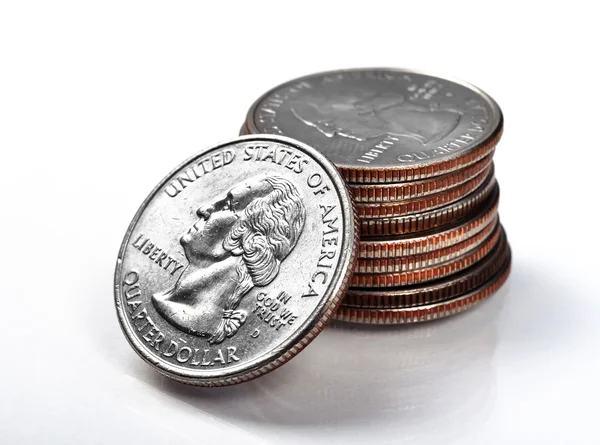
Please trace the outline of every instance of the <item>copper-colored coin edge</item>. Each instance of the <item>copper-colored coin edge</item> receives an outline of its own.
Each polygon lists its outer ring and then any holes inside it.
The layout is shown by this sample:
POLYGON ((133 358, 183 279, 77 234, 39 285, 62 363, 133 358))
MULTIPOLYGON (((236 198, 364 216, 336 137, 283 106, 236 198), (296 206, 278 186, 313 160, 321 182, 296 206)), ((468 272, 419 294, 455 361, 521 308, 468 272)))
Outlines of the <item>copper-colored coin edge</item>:
MULTIPOLYGON (((400 166, 377 168, 353 168, 337 166, 344 179, 350 184, 377 184, 400 183, 407 182, 436 177, 455 172, 476 163, 494 152, 497 145, 501 138, 503 131, 503 117, 500 112, 500 120, 498 126, 489 138, 471 151, 462 155, 462 156, 418 167, 412 167, 400 166)), ((254 134, 258 134, 257 130, 255 131, 245 121, 239 132, 240 135, 254 134)))
POLYGON ((419 269, 400 272, 384 273, 354 273, 351 282, 352 287, 370 288, 403 286, 421 283, 439 279, 462 270, 474 264, 484 258, 494 247, 500 238, 501 228, 499 224, 482 244, 460 256, 449 261, 429 267, 419 269))
POLYGON ((355 307, 363 309, 391 309, 420 306, 434 303, 451 299, 475 289, 492 277, 510 260, 510 250, 505 233, 503 229, 497 244, 483 260, 460 272, 436 281, 417 285, 394 288, 364 289, 356 288, 349 288, 342 304, 347 307, 355 307))
POLYGON ((493 152, 473 164, 445 175, 426 179, 401 183, 377 184, 348 184, 349 189, 357 203, 383 203, 401 201, 418 198, 442 192, 446 190, 462 184, 472 179, 488 167, 492 162, 493 152))
POLYGON ((408 215, 427 211, 439 208, 446 205, 449 205, 461 199, 474 191, 479 187, 494 174, 493 163, 492 163, 472 179, 441 192, 428 195, 418 198, 394 202, 378 203, 356 203, 359 218, 365 219, 401 217, 408 215))
POLYGON ((425 212, 409 215, 390 218, 376 218, 368 219, 360 218, 360 224, 361 228, 360 233, 362 237, 396 235, 420 232, 447 225, 452 223, 464 217, 477 208, 491 195, 497 193, 498 187, 497 183, 494 177, 490 177, 476 190, 457 201, 439 208, 425 212))
POLYGON ((497 217, 495 224, 489 224, 480 231, 470 237, 465 239, 454 245, 423 253, 390 258, 358 258, 354 271, 356 273, 379 273, 398 272, 415 270, 434 266, 451 260, 460 257, 483 243, 497 227, 499 224, 497 217))
POLYGON ((359 243, 359 258, 370 258, 374 259, 387 258, 392 258, 429 252, 457 244, 483 230, 496 220, 499 201, 499 195, 497 194, 488 199, 476 215, 469 218, 463 218, 459 224, 444 230, 417 236, 406 237, 401 235, 396 239, 388 237, 380 239, 372 238, 362 238, 359 243))
POLYGON ((427 321, 443 318, 463 312, 481 302, 495 292, 503 285, 510 273, 511 265, 510 260, 498 274, 476 290, 449 300, 427 305, 408 308, 390 309, 364 309, 353 307, 348 307, 342 304, 334 316, 335 320, 357 323, 370 324, 403 324, 427 321))

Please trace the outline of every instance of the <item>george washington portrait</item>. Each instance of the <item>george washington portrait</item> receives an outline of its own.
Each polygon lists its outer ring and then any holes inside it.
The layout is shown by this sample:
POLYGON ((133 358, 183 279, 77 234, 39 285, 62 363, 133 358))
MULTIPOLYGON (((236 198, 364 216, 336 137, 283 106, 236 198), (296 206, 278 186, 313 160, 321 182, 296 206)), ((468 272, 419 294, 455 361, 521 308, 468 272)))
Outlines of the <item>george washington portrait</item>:
POLYGON ((210 344, 217 344, 234 335, 246 320, 247 312, 239 308, 243 298, 254 288, 268 285, 277 277, 281 264, 295 247, 305 224, 306 210, 296 187, 283 177, 258 175, 233 187, 223 196, 197 209, 198 220, 180 239, 188 264, 173 287, 153 295, 152 302, 159 314, 172 325, 190 334, 206 338, 210 344))

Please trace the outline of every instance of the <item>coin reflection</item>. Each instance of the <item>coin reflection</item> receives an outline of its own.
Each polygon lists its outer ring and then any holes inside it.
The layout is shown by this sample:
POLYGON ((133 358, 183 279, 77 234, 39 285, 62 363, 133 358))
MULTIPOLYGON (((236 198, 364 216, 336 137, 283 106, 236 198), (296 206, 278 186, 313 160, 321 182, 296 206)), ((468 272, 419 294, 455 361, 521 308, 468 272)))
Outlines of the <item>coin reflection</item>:
POLYGON ((310 347, 284 367, 272 373, 245 384, 214 390, 191 389, 158 376, 154 376, 161 389, 221 419, 252 431, 252 424, 286 425, 291 428, 309 426, 325 429, 344 427, 343 434, 350 434, 354 427, 366 423, 377 427, 380 434, 393 435, 396 441, 409 441, 413 438, 448 439, 449 432, 458 436, 476 422, 484 421, 489 411, 489 401, 493 399, 496 379, 493 358, 498 339, 497 324, 509 283, 476 309, 438 322, 407 326, 366 326, 332 323, 310 347))

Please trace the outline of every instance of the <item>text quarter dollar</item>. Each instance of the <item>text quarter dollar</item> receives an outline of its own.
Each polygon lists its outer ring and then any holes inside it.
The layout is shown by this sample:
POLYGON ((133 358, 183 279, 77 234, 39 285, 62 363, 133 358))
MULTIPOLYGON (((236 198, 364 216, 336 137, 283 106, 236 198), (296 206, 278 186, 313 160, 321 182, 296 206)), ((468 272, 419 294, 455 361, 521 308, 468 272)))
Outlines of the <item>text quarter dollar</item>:
POLYGON ((247 136, 203 151, 177 168, 163 180, 145 201, 132 222, 121 248, 115 278, 116 307, 123 331, 138 354, 163 374, 186 383, 207 386, 217 386, 242 382, 267 372, 289 360, 316 336, 335 312, 348 285, 356 253, 357 236, 354 209, 343 179, 331 162, 311 147, 284 137, 247 136))

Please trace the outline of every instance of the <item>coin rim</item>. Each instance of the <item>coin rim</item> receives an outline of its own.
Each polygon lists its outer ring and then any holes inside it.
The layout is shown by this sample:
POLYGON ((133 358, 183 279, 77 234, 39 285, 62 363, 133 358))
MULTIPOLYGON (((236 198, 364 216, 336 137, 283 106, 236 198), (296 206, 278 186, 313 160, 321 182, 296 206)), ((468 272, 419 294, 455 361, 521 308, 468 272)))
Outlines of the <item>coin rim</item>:
POLYGON ((501 288, 509 277, 512 266, 512 252, 508 246, 509 254, 506 263, 493 277, 474 290, 451 299, 425 305, 392 309, 359 308, 355 306, 350 307, 341 305, 335 315, 334 320, 349 323, 379 325, 392 325, 411 324, 443 319, 464 312, 481 303, 501 288))
POLYGON ((242 128, 253 134, 261 133, 254 121, 254 117, 260 103, 276 91, 303 80, 335 74, 374 71, 413 74, 431 77, 457 84, 473 91, 489 103, 491 111, 497 113, 498 118, 496 127, 492 129, 487 137, 465 151, 458 153, 453 153, 448 157, 438 160, 431 158, 423 162, 419 166, 411 165, 368 167, 351 165, 340 163, 335 165, 341 172, 345 180, 351 183, 378 183, 401 182, 432 177, 444 174, 472 164, 493 151, 502 135, 504 123, 504 118, 501 109, 495 100, 481 89, 465 81, 449 76, 443 76, 424 70, 382 67, 352 68, 319 72, 301 76, 277 85, 261 95, 251 106, 246 115, 246 119, 242 128))
POLYGON ((440 192, 420 197, 390 202, 370 202, 366 203, 358 202, 356 204, 359 218, 365 220, 385 218, 395 218, 425 212, 449 205, 458 201, 474 192, 495 174, 493 162, 474 177, 462 183, 440 192))
POLYGON ((360 218, 360 233, 364 240, 373 237, 390 236, 414 234, 438 228, 442 231, 444 227, 464 218, 484 204, 489 197, 499 192, 499 186, 495 176, 490 176, 479 187, 459 200, 435 209, 409 215, 383 218, 360 218))
POLYGON ((440 193, 465 183, 471 180, 477 176, 492 164, 493 160, 493 151, 480 160, 457 170, 446 174, 430 178, 420 180, 397 183, 371 184, 358 183, 360 184, 349 183, 348 186, 357 205, 361 204, 382 203, 393 203, 420 198, 440 193))
POLYGON ((478 233, 498 218, 499 193, 482 202, 481 208, 476 209, 475 216, 459 218, 454 225, 450 225, 442 230, 432 229, 422 232, 387 236, 367 237, 360 240, 359 245, 359 258, 370 259, 394 258, 425 253, 455 245, 478 233))
POLYGON ((506 233, 501 225, 501 237, 490 253, 483 258, 466 269, 437 280, 412 285, 386 288, 349 288, 340 306, 364 309, 375 309, 384 310, 416 307, 446 301, 471 291, 484 284, 496 275, 510 259, 510 253, 506 233), (420 295, 425 299, 419 303, 406 303, 396 304, 401 300, 411 299, 416 295, 420 295), (482 276, 487 275, 488 279, 480 280, 479 285, 472 285, 473 278, 482 276), (371 302, 378 299, 388 301, 394 300, 394 304, 375 304, 371 302), (458 285, 465 286, 461 292, 447 293, 458 285))
POLYGON ((484 242, 461 255, 457 257, 439 264, 418 269, 398 272, 368 273, 361 273, 355 272, 352 278, 351 285, 354 288, 365 288, 369 289, 405 286, 428 282, 440 279, 466 269, 484 259, 495 247, 499 243, 502 231, 501 225, 497 225, 487 237, 484 242))
POLYGON ((223 386, 245 382, 265 374, 279 367, 295 356, 319 334, 335 313, 350 283, 356 257, 359 234, 355 207, 346 184, 336 167, 322 153, 306 144, 285 136, 271 135, 247 135, 204 148, 180 164, 161 180, 144 200, 129 225, 120 247, 114 275, 114 301, 120 326, 129 343, 139 356, 154 369, 164 375, 180 382, 198 386, 223 386), (336 189, 340 202, 344 231, 344 239, 340 247, 340 260, 331 280, 329 297, 316 311, 313 317, 309 317, 303 324, 286 342, 250 361, 248 366, 242 366, 233 373, 221 370, 208 374, 204 371, 192 370, 171 364, 148 352, 139 339, 133 334, 122 305, 121 282, 123 260, 130 238, 143 212, 155 196, 164 186, 172 176, 198 158, 212 151, 248 141, 271 142, 289 145, 304 152, 317 162, 329 176, 336 189))
POLYGON ((373 274, 395 272, 402 272, 426 268, 438 265, 459 257, 465 254, 469 251, 486 242, 487 238, 496 230, 500 219, 496 216, 494 224, 488 224, 476 233, 451 246, 443 247, 428 252, 387 258, 365 258, 357 257, 354 273, 373 274))

